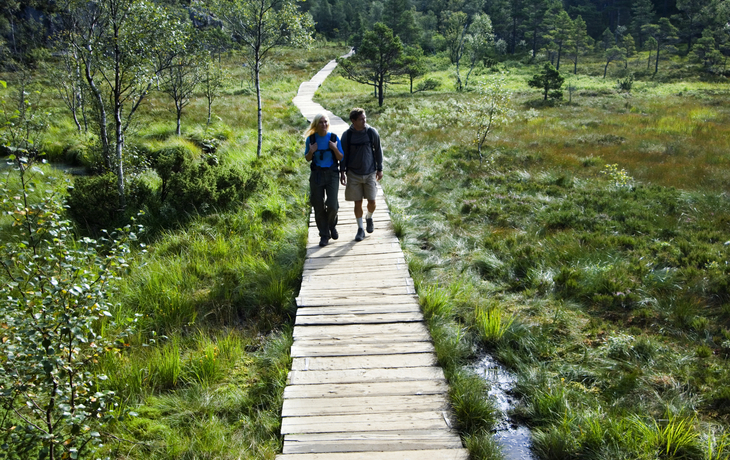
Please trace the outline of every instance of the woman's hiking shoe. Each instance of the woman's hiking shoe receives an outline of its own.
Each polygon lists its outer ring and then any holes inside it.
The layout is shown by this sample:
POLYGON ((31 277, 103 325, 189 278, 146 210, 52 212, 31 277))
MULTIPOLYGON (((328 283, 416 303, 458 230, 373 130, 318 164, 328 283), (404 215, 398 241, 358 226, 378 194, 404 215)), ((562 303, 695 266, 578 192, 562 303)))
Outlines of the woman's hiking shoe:
POLYGON ((339 236, 338 232, 334 226, 329 229, 330 231, 330 235, 332 239, 336 240, 340 237, 339 236))
POLYGON ((373 233, 374 229, 374 225, 373 220, 372 218, 366 218, 366 229, 368 233, 373 233))
POLYGON ((355 241, 362 241, 365 237, 365 233, 363 229, 364 228, 358 228, 357 235, 356 233, 355 241))
POLYGON ((329 239, 330 238, 322 237, 321 238, 319 244, 320 247, 324 247, 328 245, 329 239))

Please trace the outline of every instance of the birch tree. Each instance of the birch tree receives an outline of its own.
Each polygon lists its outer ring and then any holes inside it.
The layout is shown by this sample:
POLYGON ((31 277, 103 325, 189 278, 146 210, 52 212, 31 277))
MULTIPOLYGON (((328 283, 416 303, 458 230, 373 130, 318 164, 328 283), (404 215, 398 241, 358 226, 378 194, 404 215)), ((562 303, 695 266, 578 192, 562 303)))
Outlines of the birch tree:
POLYGON ((161 70, 155 58, 161 49, 167 49, 183 38, 176 23, 166 10, 146 0, 99 0, 90 2, 85 0, 69 0, 63 6, 66 31, 62 37, 76 53, 81 65, 83 78, 89 90, 96 112, 96 125, 105 168, 116 173, 120 209, 126 209, 125 190, 125 136, 139 108, 161 70))
POLYGON ((485 143, 497 128, 510 123, 514 118, 514 111, 511 105, 512 93, 506 89, 506 77, 502 74, 491 78, 485 82, 480 82, 477 87, 477 97, 471 99, 466 102, 457 104, 455 108, 458 116, 459 123, 472 131, 479 156, 481 166, 483 159, 482 149, 485 143))
POLYGON ((284 46, 308 46, 312 41, 312 34, 314 30, 314 24, 310 13, 301 13, 293 0, 217 0, 215 4, 216 11, 224 21, 233 37, 244 49, 248 64, 253 71, 257 102, 258 139, 257 156, 261 156, 263 140, 263 116, 260 77, 261 67, 271 55, 272 50, 284 46))

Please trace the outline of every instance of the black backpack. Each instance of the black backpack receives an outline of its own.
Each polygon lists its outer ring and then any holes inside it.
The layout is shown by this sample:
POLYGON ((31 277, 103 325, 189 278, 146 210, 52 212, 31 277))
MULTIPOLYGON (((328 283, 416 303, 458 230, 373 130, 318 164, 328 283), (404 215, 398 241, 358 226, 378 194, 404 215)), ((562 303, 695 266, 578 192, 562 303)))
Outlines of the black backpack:
MULTIPOLYGON (((333 165, 329 168, 337 171, 339 168, 339 161, 333 156, 333 165)), ((337 139, 337 135, 334 133, 330 133, 330 141, 336 143, 337 139)), ((312 144, 316 142, 315 134, 309 135, 309 144, 312 144)), ((313 170, 319 167, 315 165, 314 157, 313 157, 309 167, 313 170)), ((318 150, 317 153, 324 151, 325 150, 318 150)), ((322 154, 320 153, 320 161, 322 158, 322 154)))
MULTIPOLYGON (((368 135, 371 147, 371 151, 372 151, 374 155, 375 148, 374 143, 374 136, 372 128, 369 125, 366 129, 366 131, 368 135)), ((350 134, 348 134, 347 139, 344 146, 344 151, 345 155, 347 155, 349 151, 350 143, 350 134)))
MULTIPOLYGON (((371 151, 374 156, 375 154, 374 135, 373 130, 369 125, 366 129, 370 143, 371 147, 371 151)), ((350 144, 350 133, 348 133, 347 137, 345 142, 344 149, 345 156, 347 156, 349 151, 350 144)), ((362 144, 354 144, 357 145, 364 145, 362 144)), ((344 138, 344 133, 343 136, 344 138)))

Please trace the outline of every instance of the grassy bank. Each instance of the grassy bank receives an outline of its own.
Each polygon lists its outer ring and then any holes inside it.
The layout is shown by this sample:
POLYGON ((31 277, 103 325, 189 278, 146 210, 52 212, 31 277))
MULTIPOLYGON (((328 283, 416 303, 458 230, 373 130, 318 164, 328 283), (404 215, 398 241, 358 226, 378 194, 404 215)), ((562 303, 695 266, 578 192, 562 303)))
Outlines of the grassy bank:
MULTIPOLYGON (((727 83, 709 83, 696 76, 675 83, 637 79, 630 94, 617 92, 614 82, 590 75, 575 77, 576 90, 570 103, 544 104, 525 82, 538 69, 505 64, 517 118, 489 139, 484 163, 480 164, 470 133, 454 123, 453 102, 473 97, 473 93, 449 92, 450 70, 437 62, 430 77, 444 80, 445 90, 412 96, 393 86, 380 109, 366 88, 335 77, 328 80, 319 91, 320 102, 342 117, 354 105, 366 106, 371 124, 381 130, 388 159, 384 183, 397 234, 401 239, 442 362, 454 388, 452 396, 466 442, 475 458, 500 458, 490 440, 491 415, 483 386, 462 384, 471 378, 466 367, 483 352, 491 352, 518 376, 517 392, 521 402, 512 414, 532 427, 535 454, 542 459, 588 458, 592 459, 727 458, 730 453, 729 408, 730 306, 728 250, 730 211, 726 190, 730 145, 727 83)), ((476 79, 488 79, 493 70, 482 69, 476 79)))
MULTIPOLYGON (((149 152, 182 151, 196 162, 214 153, 215 161, 241 178, 245 188, 244 200, 220 209, 208 208, 182 215, 154 214, 164 219, 154 220, 150 214, 138 216, 137 223, 145 224, 139 239, 144 243, 127 259, 128 269, 118 286, 111 320, 101 323, 102 331, 110 336, 129 326, 130 332, 121 338, 121 352, 111 351, 99 357, 96 372, 107 375, 97 390, 115 392, 119 406, 110 409, 116 420, 97 428, 105 446, 96 455, 127 459, 158 458, 273 459, 281 445, 279 430, 282 393, 290 365, 289 352, 295 295, 299 286, 308 226, 307 168, 301 157, 301 134, 307 123, 290 103, 300 85, 333 58, 346 52, 343 47, 331 46, 306 50, 280 50, 263 69, 264 142, 262 158, 256 158, 256 98, 240 55, 224 55, 222 63, 228 74, 222 96, 214 103, 212 124, 206 127, 207 106, 199 94, 183 114, 183 136, 174 136, 175 123, 172 103, 154 91, 140 108, 134 133, 125 140, 133 164, 149 152)), ((47 112, 47 126, 39 146, 50 160, 87 165, 95 142, 92 135, 79 135, 58 101, 46 90, 33 103, 47 112)), ((55 172, 56 193, 65 193, 70 178, 55 172)), ((161 185, 159 176, 145 171, 140 177, 154 190, 161 185)), ((5 76, 12 91, 13 75, 5 76)), ((38 86, 44 86, 43 75, 38 75, 38 86)))

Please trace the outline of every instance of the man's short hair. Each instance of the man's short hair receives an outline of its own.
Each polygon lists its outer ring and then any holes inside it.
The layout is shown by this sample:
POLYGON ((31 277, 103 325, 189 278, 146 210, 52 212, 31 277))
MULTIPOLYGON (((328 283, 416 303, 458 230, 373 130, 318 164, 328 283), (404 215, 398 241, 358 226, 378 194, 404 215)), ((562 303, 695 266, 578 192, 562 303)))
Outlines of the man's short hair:
POLYGON ((350 121, 354 121, 360 118, 360 116, 364 114, 365 110, 362 108, 353 108, 350 113, 349 116, 350 121))

